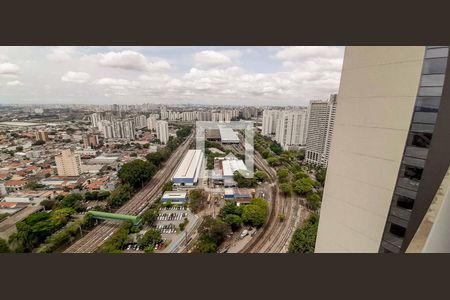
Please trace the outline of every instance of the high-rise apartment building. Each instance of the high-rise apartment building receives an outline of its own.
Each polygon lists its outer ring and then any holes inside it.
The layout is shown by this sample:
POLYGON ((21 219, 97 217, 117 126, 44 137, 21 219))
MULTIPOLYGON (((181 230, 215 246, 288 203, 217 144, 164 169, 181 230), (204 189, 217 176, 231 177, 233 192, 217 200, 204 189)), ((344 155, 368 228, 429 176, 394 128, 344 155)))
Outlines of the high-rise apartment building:
POLYGON ((435 251, 442 248, 438 244, 449 240, 449 219, 441 216, 448 216, 450 212, 447 179, 450 159, 450 79, 447 61, 449 49, 441 46, 431 47, 347 47, 345 52, 336 117, 318 230, 315 252, 390 252, 395 253, 421 251, 435 251))
POLYGON ((167 144, 169 138, 168 129, 168 122, 166 121, 159 121, 157 122, 156 133, 157 137, 162 144, 167 144))
POLYGON ((305 107, 305 109, 299 109, 282 111, 278 118, 277 122, 275 140, 286 150, 297 148, 306 144, 306 139, 307 111, 305 107))
POLYGON ((135 125, 136 129, 141 129, 145 127, 147 127, 147 117, 144 115, 139 115, 135 117, 135 125))
POLYGON ((72 150, 68 149, 63 149, 61 155, 57 156, 55 156, 55 160, 57 169, 58 176, 78 176, 82 173, 81 168, 81 160, 80 155, 76 154, 73 153, 72 150))
POLYGON ((147 127, 148 129, 154 131, 152 130, 156 130, 157 124, 157 118, 154 116, 149 116, 149 118, 147 120, 147 127))
POLYGON ((212 121, 212 115, 211 111, 197 111, 196 115, 196 119, 199 121, 212 121))
POLYGON ((215 122, 224 122, 224 115, 220 112, 212 112, 212 121, 215 122))
POLYGON ((94 113, 90 115, 90 116, 92 127, 97 128, 98 126, 98 124, 102 119, 101 115, 98 113, 94 113))
POLYGON ((337 100, 337 95, 333 94, 328 101, 315 100, 311 101, 308 107, 307 134, 306 142, 305 161, 307 163, 327 167, 335 120, 337 100))
POLYGON ((42 130, 37 130, 35 134, 35 137, 37 141, 42 141, 46 142, 49 141, 48 132, 44 130, 40 129, 42 130))
POLYGON ((161 120, 167 120, 169 117, 169 113, 166 108, 167 107, 161 107, 160 112, 160 116, 161 120))
POLYGON ((197 113, 194 111, 191 111, 187 112, 182 112, 181 115, 181 120, 184 122, 188 122, 195 121, 196 119, 197 113))
POLYGON ((262 135, 269 136, 273 136, 276 132, 277 123, 279 118, 283 112, 284 111, 276 110, 270 110, 266 109, 263 111, 262 128, 262 135))
POLYGON ((136 136, 135 130, 135 125, 134 120, 116 120, 112 122, 107 121, 103 121, 102 124, 104 137, 107 139, 117 139, 134 140, 136 136))
POLYGON ((84 134, 82 138, 83 142, 83 147, 86 148, 93 148, 97 146, 98 144, 98 137, 97 135, 89 134, 84 134))

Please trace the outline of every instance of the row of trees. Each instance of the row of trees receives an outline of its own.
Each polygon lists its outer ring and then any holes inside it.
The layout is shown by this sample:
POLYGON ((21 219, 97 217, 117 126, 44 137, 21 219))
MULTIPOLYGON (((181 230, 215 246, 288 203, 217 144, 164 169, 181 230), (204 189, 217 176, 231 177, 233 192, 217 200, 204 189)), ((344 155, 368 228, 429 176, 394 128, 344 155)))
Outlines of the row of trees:
POLYGON ((128 236, 132 230, 133 224, 130 222, 124 222, 120 228, 119 230, 118 230, 107 239, 104 244, 100 247, 99 252, 104 253, 121 253, 123 247, 127 241, 128 240, 128 236))
POLYGON ((87 230, 91 229, 94 225, 94 221, 90 214, 86 214, 82 219, 76 220, 67 224, 63 229, 59 231, 47 238, 45 242, 38 250, 39 253, 52 253, 56 251, 63 246, 72 243, 77 237, 81 235, 81 230, 87 230))
POLYGON ((293 235, 289 245, 288 251, 291 253, 314 253, 314 251, 316 240, 318 226, 319 220, 319 216, 313 212, 306 221, 301 227, 296 229, 293 235))
POLYGON ((9 237, 9 246, 16 252, 22 253, 25 252, 30 252, 54 233, 66 225, 70 218, 76 211, 72 208, 67 207, 54 210, 50 212, 37 212, 30 215, 26 218, 16 224, 17 232, 13 234, 9 237))

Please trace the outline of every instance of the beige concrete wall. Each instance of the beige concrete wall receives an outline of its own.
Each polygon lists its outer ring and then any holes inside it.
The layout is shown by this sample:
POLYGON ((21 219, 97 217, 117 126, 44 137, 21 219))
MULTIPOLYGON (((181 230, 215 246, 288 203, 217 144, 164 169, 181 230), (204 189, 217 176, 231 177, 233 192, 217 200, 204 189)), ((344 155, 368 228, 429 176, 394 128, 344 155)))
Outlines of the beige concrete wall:
POLYGON ((337 112, 321 212, 315 252, 354 252, 363 253, 378 252, 379 247, 389 208, 409 128, 419 83, 425 47, 346 47, 340 87, 337 102, 337 112))

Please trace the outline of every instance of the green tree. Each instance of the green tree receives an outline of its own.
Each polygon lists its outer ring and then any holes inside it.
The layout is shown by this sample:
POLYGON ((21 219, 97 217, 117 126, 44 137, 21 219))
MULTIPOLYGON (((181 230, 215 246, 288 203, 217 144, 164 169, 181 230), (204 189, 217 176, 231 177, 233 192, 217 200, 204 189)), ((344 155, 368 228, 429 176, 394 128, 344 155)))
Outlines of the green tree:
POLYGON ((243 176, 240 172, 236 171, 235 170, 233 178, 236 182, 239 188, 250 188, 255 186, 256 184, 256 178, 254 177, 247 178, 243 176))
POLYGON ((277 157, 272 156, 267 158, 267 162, 268 162, 270 166, 279 166, 281 163, 279 158, 277 157))
POLYGON ((162 240, 161 234, 158 230, 154 229, 149 229, 144 235, 138 242, 139 245, 145 249, 151 248, 153 250, 156 244, 161 242, 162 240))
POLYGON ((216 241, 210 237, 208 236, 204 236, 200 237, 198 242, 196 246, 196 251, 200 252, 201 253, 214 253, 217 251, 218 247, 218 245, 216 241))
POLYGON ((173 191, 173 182, 171 181, 166 182, 163 186, 163 192, 169 191, 173 191))
POLYGON ((293 177, 293 180, 296 181, 300 179, 306 178, 310 177, 309 176, 301 171, 297 172, 296 172, 293 177))
POLYGON ((45 186, 34 181, 29 181, 25 186, 26 189, 36 190, 37 189, 45 187, 45 186))
POLYGON ((217 245, 221 245, 220 244, 230 232, 230 228, 228 224, 223 221, 219 218, 215 218, 215 219, 210 216, 206 216, 199 229, 199 232, 201 236, 206 236, 210 238, 215 241, 217 245))
POLYGON ((311 192, 314 186, 314 181, 309 178, 303 178, 298 180, 293 183, 293 191, 302 196, 304 196, 311 192))
POLYGON ((317 214, 311 214, 307 220, 300 228, 296 229, 292 237, 288 250, 291 253, 314 253, 314 251, 316 240, 318 224, 319 218, 317 214))
POLYGON ((289 171, 287 168, 279 168, 277 171, 278 180, 280 183, 284 183, 288 181, 289 171))
POLYGON ((264 224, 267 219, 268 215, 268 207, 267 203, 264 199, 256 198, 251 201, 251 203, 243 207, 242 217, 242 221, 246 224, 256 227, 260 227, 264 224))
POLYGON ((10 253, 11 251, 7 243, 4 239, 0 238, 0 253, 10 253))
POLYGON ((241 216, 242 212, 242 207, 237 205, 235 201, 227 201, 221 209, 219 213, 219 216, 223 219, 225 219, 227 215, 231 215, 230 214, 234 215, 241 216))
POLYGON ((194 189, 189 192, 189 200, 188 204, 193 213, 197 213, 203 209, 205 208, 206 194, 200 189, 194 189))
POLYGON ((133 226, 131 222, 124 222, 119 230, 109 237, 106 241, 101 247, 99 251, 103 253, 120 253, 122 252, 122 248, 126 242, 132 226, 133 226))
POLYGON ((271 146, 270 145, 270 149, 277 155, 280 155, 283 151, 283 149, 279 143, 275 142, 273 142, 271 146))
POLYGON ((321 196, 317 193, 312 193, 307 196, 307 202, 308 208, 315 211, 319 209, 321 205, 321 196))
POLYGON ((229 214, 225 217, 224 222, 231 226, 232 231, 235 231, 239 229, 241 225, 242 221, 241 217, 237 215, 231 214, 229 214))
POLYGON ((137 159, 123 165, 119 171, 118 176, 122 181, 122 182, 130 185, 133 189, 137 189, 142 187, 144 183, 146 183, 154 175, 156 171, 156 167, 152 164, 147 161, 139 160, 141 159, 137 159))
POLYGON ((284 183, 280 184, 280 186, 281 191, 284 193, 285 197, 286 196, 292 193, 292 185, 288 183, 284 183))
POLYGON ((84 208, 81 201, 83 200, 83 196, 80 194, 76 193, 72 193, 67 195, 63 197, 63 199, 58 202, 57 201, 56 207, 59 208, 72 208, 76 210, 77 211, 82 211, 84 208))
POLYGON ((324 169, 319 169, 316 173, 316 180, 323 186, 325 182, 326 176, 326 170, 324 169))
POLYGON ((268 174, 266 172, 262 171, 256 171, 254 174, 255 177, 258 181, 263 182, 267 181, 269 178, 268 174))
POLYGON ((156 151, 158 152, 153 152, 146 155, 146 157, 147 161, 151 163, 157 167, 158 167, 164 162, 165 158, 163 155, 164 154, 160 151, 156 151))
POLYGON ((132 192, 132 188, 127 184, 122 184, 115 188, 111 193, 107 199, 107 205, 110 207, 118 207, 122 205, 124 203, 131 198, 132 192))
POLYGON ((149 225, 153 224, 156 220, 158 215, 158 208, 151 208, 147 210, 142 214, 142 221, 147 224, 149 225))
POLYGON ((184 139, 186 137, 191 133, 193 127, 191 126, 182 126, 181 129, 177 130, 176 133, 177 137, 180 138, 184 139))

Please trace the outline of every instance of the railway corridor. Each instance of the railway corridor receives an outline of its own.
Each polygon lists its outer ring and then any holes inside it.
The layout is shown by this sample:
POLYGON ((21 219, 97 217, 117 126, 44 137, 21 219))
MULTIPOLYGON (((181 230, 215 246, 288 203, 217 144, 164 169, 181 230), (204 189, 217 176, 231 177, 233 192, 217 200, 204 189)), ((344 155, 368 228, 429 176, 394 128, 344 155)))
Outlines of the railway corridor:
MULTIPOLYGON (((165 164, 145 186, 120 208, 117 211, 117 213, 137 215, 154 202, 157 195, 162 191, 162 187, 167 181, 175 170, 182 158, 184 153, 189 149, 190 145, 194 138, 194 134, 191 134, 172 154, 169 159, 165 164)), ((96 227, 65 250, 64 253, 93 253, 116 231, 120 228, 121 224, 113 221, 106 221, 96 227)))

